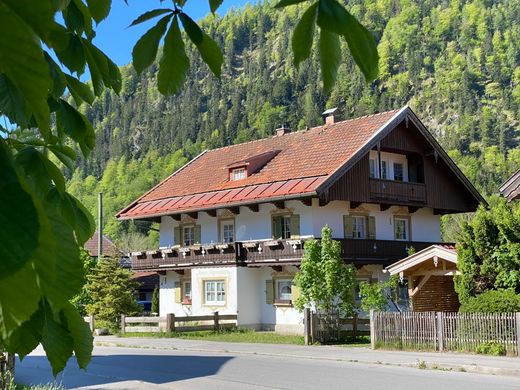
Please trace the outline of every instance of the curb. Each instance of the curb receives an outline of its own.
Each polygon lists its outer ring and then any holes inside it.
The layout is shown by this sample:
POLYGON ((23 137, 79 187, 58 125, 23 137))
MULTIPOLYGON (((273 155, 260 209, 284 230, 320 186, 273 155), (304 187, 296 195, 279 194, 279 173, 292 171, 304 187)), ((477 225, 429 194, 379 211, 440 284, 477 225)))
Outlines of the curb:
POLYGON ((416 363, 400 363, 377 361, 352 359, 337 357, 323 357, 282 353, 253 352, 241 351, 230 349, 213 349, 180 347, 165 347, 145 346, 134 344, 117 343, 110 341, 95 341, 93 345, 103 347, 134 348, 165 350, 173 350, 198 352, 229 353, 248 355, 282 357, 287 357, 299 359, 330 361, 339 361, 372 365, 378 365, 413 368, 427 370, 435 370, 472 373, 479 374, 515 377, 520 378, 520 369, 494 367, 492 366, 483 366, 475 364, 449 364, 432 361, 419 361, 416 363))

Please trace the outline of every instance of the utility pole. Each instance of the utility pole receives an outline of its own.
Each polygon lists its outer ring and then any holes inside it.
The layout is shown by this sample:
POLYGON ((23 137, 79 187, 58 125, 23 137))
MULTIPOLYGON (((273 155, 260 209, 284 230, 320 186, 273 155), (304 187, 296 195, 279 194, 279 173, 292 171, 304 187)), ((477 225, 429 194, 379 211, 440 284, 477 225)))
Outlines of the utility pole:
POLYGON ((103 231, 102 210, 102 192, 99 192, 98 201, 98 261, 102 258, 103 252, 103 231))

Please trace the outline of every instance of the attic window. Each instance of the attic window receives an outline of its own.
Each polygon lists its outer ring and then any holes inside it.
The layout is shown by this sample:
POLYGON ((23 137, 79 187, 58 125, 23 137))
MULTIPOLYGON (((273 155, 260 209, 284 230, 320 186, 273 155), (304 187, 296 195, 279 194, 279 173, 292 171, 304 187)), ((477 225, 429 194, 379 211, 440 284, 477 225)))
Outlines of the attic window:
POLYGON ((245 179, 247 175, 246 173, 246 169, 244 168, 236 168, 231 170, 231 180, 233 180, 233 181, 245 179))

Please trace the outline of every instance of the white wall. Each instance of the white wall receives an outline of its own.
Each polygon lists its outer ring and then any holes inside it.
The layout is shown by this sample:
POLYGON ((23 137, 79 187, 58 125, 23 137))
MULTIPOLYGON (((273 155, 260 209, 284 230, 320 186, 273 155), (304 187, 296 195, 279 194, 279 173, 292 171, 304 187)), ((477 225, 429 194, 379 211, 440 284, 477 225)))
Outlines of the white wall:
POLYGON ((412 216, 412 240, 414 241, 441 242, 440 221, 440 215, 433 215, 433 210, 428 208, 423 208, 416 211, 412 216))
POLYGON ((239 267, 237 270, 237 289, 238 293, 237 297, 238 319, 238 326, 261 330, 262 326, 261 297, 265 295, 265 291, 262 290, 262 268, 253 268, 239 267))

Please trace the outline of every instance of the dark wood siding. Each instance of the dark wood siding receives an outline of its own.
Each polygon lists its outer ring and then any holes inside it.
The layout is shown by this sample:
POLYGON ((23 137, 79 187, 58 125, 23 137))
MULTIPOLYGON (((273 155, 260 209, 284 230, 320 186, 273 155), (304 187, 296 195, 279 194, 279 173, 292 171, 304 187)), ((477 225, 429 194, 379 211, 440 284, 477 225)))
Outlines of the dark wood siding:
MULTIPOLYGON (((371 191, 371 185, 369 177, 369 160, 368 153, 329 188, 328 200, 345 200, 368 203, 381 203, 413 206, 428 207, 442 211, 463 212, 476 210, 478 203, 470 192, 439 156, 435 157, 434 149, 410 121, 408 128, 403 122, 399 125, 381 141, 381 150, 383 151, 407 155, 409 162, 413 161, 415 165, 421 167, 415 175, 420 181, 424 181, 424 190, 425 196, 420 199, 403 199, 401 192, 408 190, 399 187, 399 193, 391 194, 391 188, 385 197, 389 200, 380 199, 382 194, 371 191)), ((410 183, 410 190, 416 194, 416 190, 410 183)), ((372 190, 376 184, 372 183, 372 190)))

